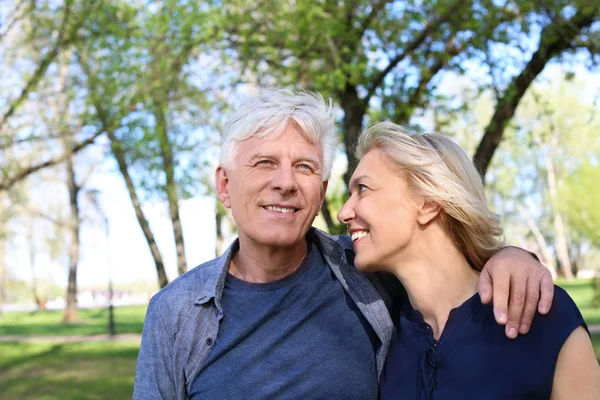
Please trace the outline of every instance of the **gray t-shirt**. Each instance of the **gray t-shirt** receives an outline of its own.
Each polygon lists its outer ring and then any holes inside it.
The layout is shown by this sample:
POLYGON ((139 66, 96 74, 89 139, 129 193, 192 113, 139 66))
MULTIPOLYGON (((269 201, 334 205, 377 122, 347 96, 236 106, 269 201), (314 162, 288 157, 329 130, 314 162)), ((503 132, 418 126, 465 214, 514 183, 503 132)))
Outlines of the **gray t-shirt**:
POLYGON ((245 282, 231 275, 227 276, 223 296, 224 314, 216 341, 204 365, 192 382, 190 395, 192 399, 377 399, 377 377, 375 355, 376 336, 368 323, 327 266, 317 248, 310 245, 307 257, 295 272, 280 280, 263 284, 245 282))

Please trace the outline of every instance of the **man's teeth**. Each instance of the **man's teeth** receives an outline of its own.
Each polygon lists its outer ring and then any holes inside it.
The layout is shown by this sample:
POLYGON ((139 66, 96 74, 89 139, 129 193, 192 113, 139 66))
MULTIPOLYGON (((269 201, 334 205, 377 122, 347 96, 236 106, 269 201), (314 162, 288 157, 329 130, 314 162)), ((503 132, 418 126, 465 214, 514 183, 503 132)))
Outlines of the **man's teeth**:
POLYGON ((368 233, 368 231, 355 231, 357 232, 353 232, 351 236, 352 241, 354 242, 359 239, 365 237, 368 233))
POLYGON ((292 208, 288 208, 272 206, 266 206, 265 209, 278 212, 281 213, 292 213, 296 211, 296 209, 292 208))

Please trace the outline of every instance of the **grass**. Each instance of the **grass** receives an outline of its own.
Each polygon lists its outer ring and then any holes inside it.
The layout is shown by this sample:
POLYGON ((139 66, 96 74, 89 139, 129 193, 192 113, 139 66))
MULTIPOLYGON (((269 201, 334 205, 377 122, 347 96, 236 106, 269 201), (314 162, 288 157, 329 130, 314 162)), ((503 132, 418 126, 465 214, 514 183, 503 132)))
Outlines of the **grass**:
MULTIPOLYGON (((1 399, 6 400, 35 399, 57 400, 100 399, 131 399, 139 344, 135 342, 108 342, 71 343, 23 342, 12 342, 0 343, 0 377, 1 399)), ((7 313, 0 319, 0 335, 51 336, 94 335, 107 333, 108 313, 107 309, 79 310, 79 322, 70 324, 62 324, 63 311, 7 313)), ((147 306, 115 307, 116 333, 141 333, 147 306)))
MULTIPOLYGON (((6 313, 0 320, 0 335, 52 336, 88 335, 103 334, 107 333, 108 327, 108 309, 92 309, 88 310, 79 310, 79 322, 62 325, 63 311, 24 312, 6 313)), ((117 333, 141 333, 147 306, 130 306, 126 307, 114 307, 114 313, 117 333)))
POLYGON ((0 344, 0 376, 1 398, 5 400, 38 399, 54 400, 85 399, 131 399, 135 367, 138 351, 138 343, 112 342, 71 343, 66 344, 11 342, 0 344))
POLYGON ((563 279, 559 279, 554 283, 566 290, 576 303, 582 314, 584 319, 588 325, 600 325, 600 308, 593 305, 594 292, 591 279, 580 280, 576 280, 569 282, 563 279))

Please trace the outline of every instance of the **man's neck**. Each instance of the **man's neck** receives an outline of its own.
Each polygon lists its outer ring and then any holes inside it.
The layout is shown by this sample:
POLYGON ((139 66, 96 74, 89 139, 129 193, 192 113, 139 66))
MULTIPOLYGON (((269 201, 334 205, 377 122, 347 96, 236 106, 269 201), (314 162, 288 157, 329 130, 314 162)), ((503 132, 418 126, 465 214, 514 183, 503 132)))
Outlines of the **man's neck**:
POLYGON ((422 314, 425 321, 432 327, 434 336, 437 340, 441 335, 451 310, 461 305, 475 294, 479 272, 471 268, 464 256, 447 236, 435 234, 436 235, 428 235, 413 248, 403 262, 398 263, 394 272, 407 291, 412 306, 422 314))
POLYGON ((229 268, 229 272, 235 277, 248 282, 261 283, 270 282, 284 278, 294 272, 301 264, 307 254, 307 242, 304 240, 291 247, 277 248, 256 245, 250 241, 240 238, 240 244, 239 249, 232 257, 229 268))

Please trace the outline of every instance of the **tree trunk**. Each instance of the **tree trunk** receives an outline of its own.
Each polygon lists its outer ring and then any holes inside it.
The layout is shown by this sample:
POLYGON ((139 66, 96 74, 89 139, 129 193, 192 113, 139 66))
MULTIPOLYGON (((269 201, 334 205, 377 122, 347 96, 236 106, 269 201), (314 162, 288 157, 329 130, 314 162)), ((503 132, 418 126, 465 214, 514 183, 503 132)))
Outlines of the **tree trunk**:
POLYGON ((29 229, 28 237, 29 243, 29 258, 31 270, 31 284, 32 294, 35 303, 39 311, 43 311, 46 309, 46 305, 47 301, 46 296, 40 297, 38 290, 37 279, 35 269, 35 262, 37 251, 36 252, 34 233, 34 224, 32 220, 29 229))
POLYGON ((117 162, 120 172, 124 179, 138 221, 148 245, 156 267, 158 277, 159 285, 162 288, 168 284, 168 281, 164 267, 164 263, 148 222, 142 209, 141 203, 137 195, 133 181, 129 173, 124 152, 121 148, 121 145, 114 133, 114 125, 118 126, 120 118, 111 118, 104 107, 104 103, 97 97, 98 85, 96 76, 92 71, 88 62, 83 53, 79 52, 78 57, 81 66, 87 77, 89 87, 90 95, 100 121, 109 138, 111 146, 111 151, 117 162))
POLYGON ((545 239, 542 233, 537 224, 521 203, 517 202, 517 208, 519 212, 525 219, 527 223, 530 230, 534 237, 542 255, 543 263, 550 271, 553 278, 557 276, 555 260, 545 239))
POLYGON ((177 184, 175 180, 172 146, 168 136, 167 123, 164 110, 165 105, 159 102, 154 108, 154 112, 156 123, 156 129, 160 144, 163 167, 165 173, 166 181, 165 189, 167 196, 174 237, 176 248, 178 274, 181 275, 187 271, 187 262, 185 252, 185 247, 179 211, 177 184))
POLYGON ((344 146, 348 162, 347 172, 344 175, 344 181, 347 187, 351 177, 359 161, 355 156, 355 151, 357 140, 361 130, 366 110, 366 104, 360 99, 354 86, 348 85, 345 91, 338 96, 341 101, 341 106, 344 112, 344 116, 342 124, 344 140, 344 146))
POLYGON ((555 245, 557 256, 561 269, 565 276, 569 281, 573 280, 574 276, 571 264, 566 238, 566 231, 562 217, 561 213, 557 212, 556 211, 554 219, 554 225, 556 237, 555 240, 555 245))
MULTIPOLYGON (((80 188, 77 184, 75 174, 73 162, 73 155, 67 159, 67 184, 69 192, 70 208, 70 221, 69 225, 70 237, 71 242, 69 248, 69 269, 65 312, 62 322, 69 323, 76 321, 78 317, 77 302, 77 268, 79 259, 80 237, 80 221, 78 199, 78 195, 80 188)), ((65 146, 65 150, 70 147, 65 146)))
POLYGON ((532 82, 544 68, 548 61, 565 50, 574 47, 574 40, 583 28, 590 26, 599 13, 599 7, 583 6, 570 20, 566 20, 561 17, 557 17, 557 22, 553 22, 542 30, 539 47, 521 73, 515 77, 506 90, 503 97, 498 100, 494 114, 486 129, 473 158, 474 163, 483 181, 485 182, 485 176, 494 154, 501 141, 506 126, 513 116, 521 99, 532 82))
POLYGON ((328 201, 326 196, 321 208, 322 215, 325 222, 328 228, 328 232, 333 235, 347 234, 347 230, 345 225, 337 222, 332 215, 330 211, 328 201))
POLYGON ((555 242, 556 255, 561 269, 565 276, 569 281, 573 279, 573 273, 568 248, 566 229, 560 212, 557 206, 558 200, 558 196, 556 176, 552 159, 551 152, 545 155, 546 169, 547 167, 549 193, 554 214, 555 242))
POLYGON ((6 252, 7 230, 6 228, 7 222, 6 220, 7 210, 5 206, 6 196, 7 198, 6 192, 0 191, 0 259, 0 319, 3 315, 4 308, 4 304, 5 272, 5 260, 6 252))
POLYGON ((168 280, 166 274, 162 257, 148 222, 142 209, 141 203, 137 195, 133 181, 129 173, 125 159, 125 156, 118 140, 112 131, 106 130, 111 143, 111 150, 118 164, 119 170, 125 181, 127 189, 139 223, 145 238, 149 246, 156 268, 160 287, 163 288, 168 284, 168 280))

